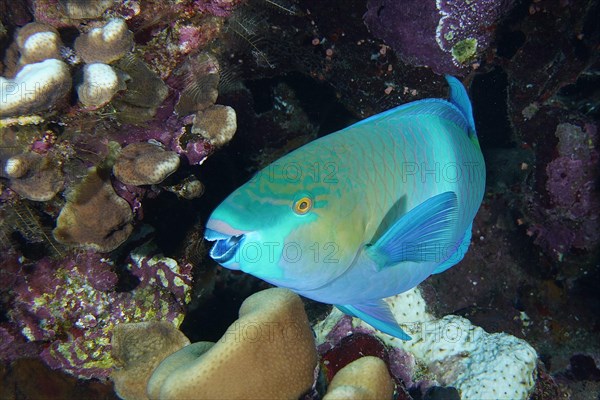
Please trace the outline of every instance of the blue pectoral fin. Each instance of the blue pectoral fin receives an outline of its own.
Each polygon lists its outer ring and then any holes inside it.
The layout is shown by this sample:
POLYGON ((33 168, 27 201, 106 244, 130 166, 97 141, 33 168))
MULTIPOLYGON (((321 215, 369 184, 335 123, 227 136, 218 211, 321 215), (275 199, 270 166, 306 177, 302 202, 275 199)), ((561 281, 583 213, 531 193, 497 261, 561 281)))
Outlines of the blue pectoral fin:
POLYGON ((439 260, 440 249, 445 249, 450 244, 454 226, 457 216, 457 198, 455 192, 444 192, 425 201, 412 209, 391 226, 374 244, 367 247, 365 251, 380 269, 407 261, 422 262, 439 260))
POLYGON ((336 305, 336 307, 346 314, 359 318, 378 330, 389 335, 396 337, 402 340, 411 340, 412 338, 404 332, 395 319, 388 306, 383 300, 379 300, 378 302, 352 305, 336 305))
POLYGON ((472 235, 472 223, 466 230, 460 245, 458 246, 456 251, 445 261, 438 266, 431 274, 438 274, 446 270, 455 265, 462 260, 464 256, 468 250, 470 243, 472 235))

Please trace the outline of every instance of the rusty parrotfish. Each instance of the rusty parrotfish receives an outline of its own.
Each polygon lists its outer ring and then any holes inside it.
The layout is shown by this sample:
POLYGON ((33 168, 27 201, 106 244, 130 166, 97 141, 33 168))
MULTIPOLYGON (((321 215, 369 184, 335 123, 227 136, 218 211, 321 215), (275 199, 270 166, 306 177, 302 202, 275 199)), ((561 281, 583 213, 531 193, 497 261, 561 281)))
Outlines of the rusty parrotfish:
POLYGON ((431 275, 445 271, 462 259, 470 244, 473 219, 482 201, 485 184, 485 164, 476 134, 471 104, 464 86, 455 78, 446 76, 450 89, 450 100, 426 99, 405 104, 373 116, 302 146, 268 166, 247 183, 237 189, 216 208, 206 224, 205 239, 215 242, 209 255, 223 267, 246 272, 277 286, 287 288, 310 299, 335 305, 346 313, 360 318, 381 331, 405 340, 410 339, 396 321, 383 298, 409 290, 431 275))

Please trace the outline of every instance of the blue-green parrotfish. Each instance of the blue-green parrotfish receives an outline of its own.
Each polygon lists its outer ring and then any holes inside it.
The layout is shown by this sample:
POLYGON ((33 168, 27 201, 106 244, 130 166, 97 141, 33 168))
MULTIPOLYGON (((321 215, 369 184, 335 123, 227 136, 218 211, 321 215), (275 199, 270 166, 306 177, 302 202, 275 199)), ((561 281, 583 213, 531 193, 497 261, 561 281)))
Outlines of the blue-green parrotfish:
POLYGON ((483 198, 485 183, 485 165, 476 134, 471 104, 464 86, 455 78, 446 76, 450 89, 450 100, 426 99, 405 104, 373 116, 302 146, 261 170, 254 178, 236 190, 213 211, 206 225, 205 239, 215 242, 209 255, 224 267, 249 273, 274 285, 287 288, 310 299, 335 305, 346 313, 359 318, 381 331, 404 340, 410 339, 397 322, 383 299, 411 289, 429 276, 446 270, 460 261, 470 245, 473 220, 483 198))

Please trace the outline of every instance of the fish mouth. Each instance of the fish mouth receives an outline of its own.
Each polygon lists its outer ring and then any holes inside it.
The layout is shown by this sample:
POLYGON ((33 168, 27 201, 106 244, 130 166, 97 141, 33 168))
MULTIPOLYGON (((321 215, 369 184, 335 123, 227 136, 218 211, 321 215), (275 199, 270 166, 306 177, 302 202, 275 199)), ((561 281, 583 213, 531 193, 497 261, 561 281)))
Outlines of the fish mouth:
POLYGON ((207 228, 206 228, 204 236, 207 241, 215 242, 208 254, 216 261, 221 264, 226 264, 232 260, 243 242, 245 238, 245 234, 233 235, 224 233, 207 228))

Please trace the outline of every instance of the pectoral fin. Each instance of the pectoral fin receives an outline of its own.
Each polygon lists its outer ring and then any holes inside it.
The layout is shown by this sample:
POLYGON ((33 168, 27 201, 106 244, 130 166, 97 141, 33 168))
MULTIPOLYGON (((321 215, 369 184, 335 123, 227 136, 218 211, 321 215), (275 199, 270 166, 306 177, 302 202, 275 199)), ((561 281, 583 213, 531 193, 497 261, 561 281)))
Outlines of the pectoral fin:
POLYGON ((336 305, 336 307, 346 314, 359 318, 380 331, 403 340, 411 340, 412 338, 407 334, 403 330, 399 325, 394 317, 387 304, 382 300, 376 301, 378 302, 349 305, 336 305))
POLYGON ((472 223, 466 230, 460 245, 459 245, 454 253, 445 261, 438 266, 431 274, 438 274, 446 270, 455 265, 462 260, 468 249, 469 248, 472 235, 472 223))
POLYGON ((365 251, 380 269, 395 265, 401 262, 410 261, 418 262, 435 261, 439 256, 440 249, 447 248, 451 240, 458 210, 456 193, 448 191, 435 196, 423 202, 405 214, 395 223, 373 244, 368 246, 365 251))

